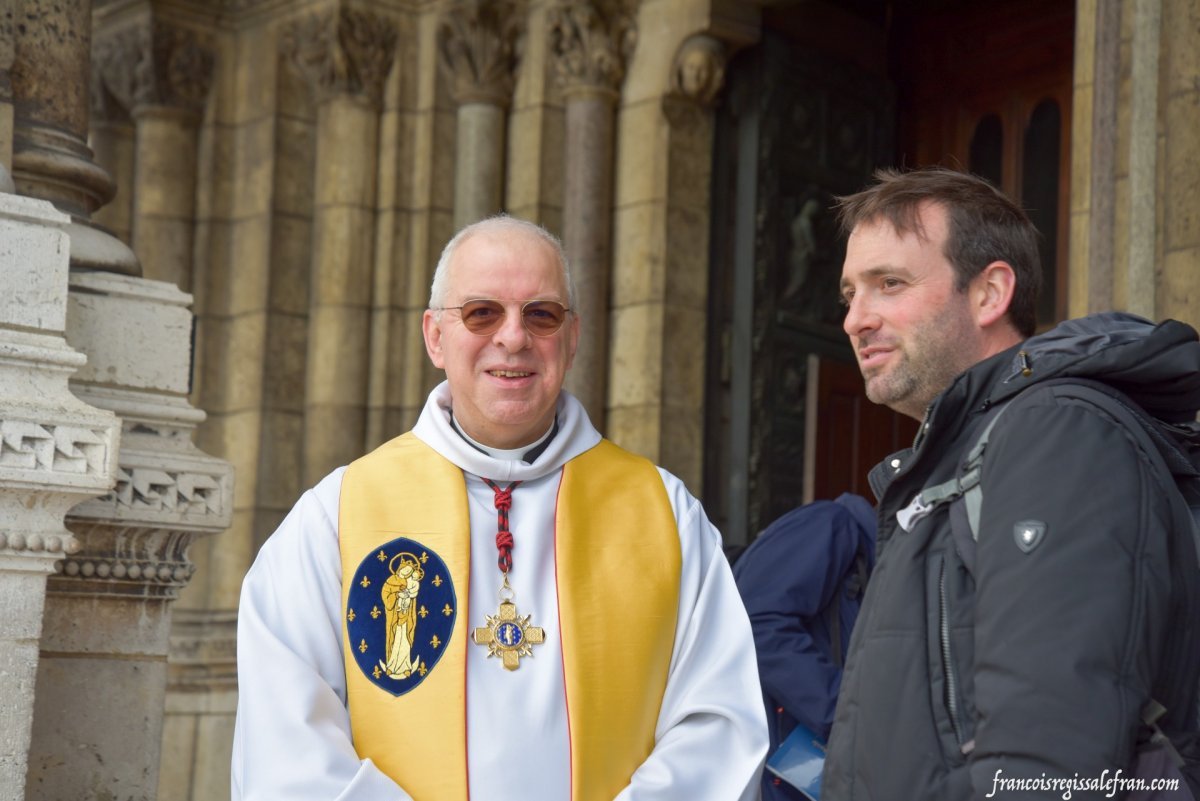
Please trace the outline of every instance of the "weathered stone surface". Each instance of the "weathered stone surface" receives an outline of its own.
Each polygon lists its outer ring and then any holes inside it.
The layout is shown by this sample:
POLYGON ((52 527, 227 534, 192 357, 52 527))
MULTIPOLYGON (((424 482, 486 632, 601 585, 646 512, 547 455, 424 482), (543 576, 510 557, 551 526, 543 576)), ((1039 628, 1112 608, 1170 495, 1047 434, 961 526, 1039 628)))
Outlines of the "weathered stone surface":
POLYGON ((512 0, 453 0, 445 5, 438 29, 439 64, 449 74, 454 100, 461 105, 478 103, 506 107, 511 99, 518 52, 518 41, 523 29, 520 5, 512 0))
POLYGON ((116 384, 139 389, 157 389, 182 395, 188 392, 191 323, 190 298, 173 285, 104 273, 81 273, 71 275, 71 293, 66 340, 88 354, 88 362, 75 377, 77 381, 105 384, 116 384))
POLYGON ((636 21, 628 5, 620 0, 562 0, 550 9, 550 40, 556 74, 564 94, 601 92, 615 98, 625 73, 626 61, 632 53, 637 41, 636 21))
POLYGON ((310 14, 295 21, 286 29, 281 46, 283 51, 306 76, 320 101, 336 95, 347 95, 360 98, 378 109, 382 102, 383 83, 391 68, 398 36, 395 25, 385 18, 374 13, 339 5, 334 11, 310 14))
POLYGON ((0 798, 26 798, 28 753, 33 716, 47 575, 79 545, 63 523, 64 515, 73 504, 111 488, 116 461, 119 424, 113 414, 88 406, 68 391, 68 377, 85 362, 84 356, 68 347, 64 339, 69 248, 66 217, 44 201, 0 193, 0 317, 0 485, 0 610, 0 677, 4 678, 5 703, 0 714, 0 798))

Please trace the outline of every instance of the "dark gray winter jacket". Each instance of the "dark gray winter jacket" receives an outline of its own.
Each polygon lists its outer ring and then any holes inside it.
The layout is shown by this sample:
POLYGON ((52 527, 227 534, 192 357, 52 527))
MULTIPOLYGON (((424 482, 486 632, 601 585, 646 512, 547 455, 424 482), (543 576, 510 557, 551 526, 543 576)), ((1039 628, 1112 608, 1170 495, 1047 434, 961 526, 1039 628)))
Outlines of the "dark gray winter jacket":
MULTIPOLYGON (((852 638, 824 774, 824 801, 964 801, 985 798, 997 788, 996 779, 1111 775, 1131 764, 1139 723, 1169 632, 1168 497, 1122 427, 1086 404, 1057 397, 1055 387, 1036 388, 998 417, 982 463, 983 501, 973 571, 968 574, 950 528, 951 506, 940 507, 905 533, 895 517, 923 488, 954 478, 990 407, 1052 377, 1084 376, 1113 385, 1158 417, 1193 420, 1200 405, 1200 344, 1192 327, 1171 320, 1156 327, 1131 315, 1103 314, 1068 322, 976 365, 958 377, 929 408, 913 448, 890 457, 871 474, 879 500, 878 560, 852 638), (1044 537, 1028 554, 1018 546, 1014 529, 1031 521, 1044 523, 1044 537)), ((1000 791, 990 797, 1007 800, 1063 797, 1060 793, 1000 791)), ((1073 800, 1103 797, 1101 793, 1074 792, 1073 800)))

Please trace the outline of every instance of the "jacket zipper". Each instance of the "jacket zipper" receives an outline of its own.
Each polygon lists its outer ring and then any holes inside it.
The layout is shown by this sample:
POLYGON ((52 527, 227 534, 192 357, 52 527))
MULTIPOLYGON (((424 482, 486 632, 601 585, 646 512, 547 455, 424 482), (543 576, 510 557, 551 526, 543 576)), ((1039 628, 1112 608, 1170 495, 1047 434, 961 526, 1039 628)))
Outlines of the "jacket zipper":
POLYGON ((945 581, 946 563, 944 557, 940 565, 939 580, 939 630, 940 642, 946 686, 946 703, 950 721, 957 743, 961 746, 963 742, 957 699, 958 691, 958 683, 951 648, 945 581))

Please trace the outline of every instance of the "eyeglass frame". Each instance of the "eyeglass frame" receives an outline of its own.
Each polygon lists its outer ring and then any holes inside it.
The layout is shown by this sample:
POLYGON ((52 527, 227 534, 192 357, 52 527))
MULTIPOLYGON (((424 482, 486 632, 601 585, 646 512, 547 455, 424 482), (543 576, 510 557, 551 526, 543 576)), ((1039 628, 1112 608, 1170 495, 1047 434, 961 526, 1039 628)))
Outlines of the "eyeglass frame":
MULTIPOLYGON (((503 326, 508 312, 506 302, 495 298, 472 298, 457 306, 430 307, 430 311, 439 313, 443 311, 458 310, 464 328, 470 333, 477 336, 491 336, 503 326), (467 325, 462 316, 462 310, 465 306, 482 301, 497 303, 504 311, 504 315, 494 329, 480 332, 474 331, 467 325)), ((559 333, 565 325, 567 320, 567 315, 573 313, 573 309, 556 300, 535 298, 523 301, 520 307, 520 318, 523 329, 530 335, 542 339, 551 337, 559 333), (559 306, 563 311, 562 321, 554 330, 544 334, 536 333, 528 326, 525 316, 525 308, 534 303, 547 303, 559 306)))

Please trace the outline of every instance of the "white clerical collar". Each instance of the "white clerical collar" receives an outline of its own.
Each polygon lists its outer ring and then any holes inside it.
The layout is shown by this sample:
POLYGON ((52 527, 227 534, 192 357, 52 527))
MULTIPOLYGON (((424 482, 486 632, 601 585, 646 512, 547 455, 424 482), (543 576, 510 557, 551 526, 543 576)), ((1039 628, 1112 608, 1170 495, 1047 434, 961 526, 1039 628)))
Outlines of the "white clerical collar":
POLYGON ((474 439, 463 430, 451 414, 450 421, 455 431, 471 446, 493 458, 500 460, 532 462, 544 451, 544 447, 557 431, 557 418, 553 421, 551 426, 543 435, 533 442, 514 449, 500 449, 485 445, 474 439))

